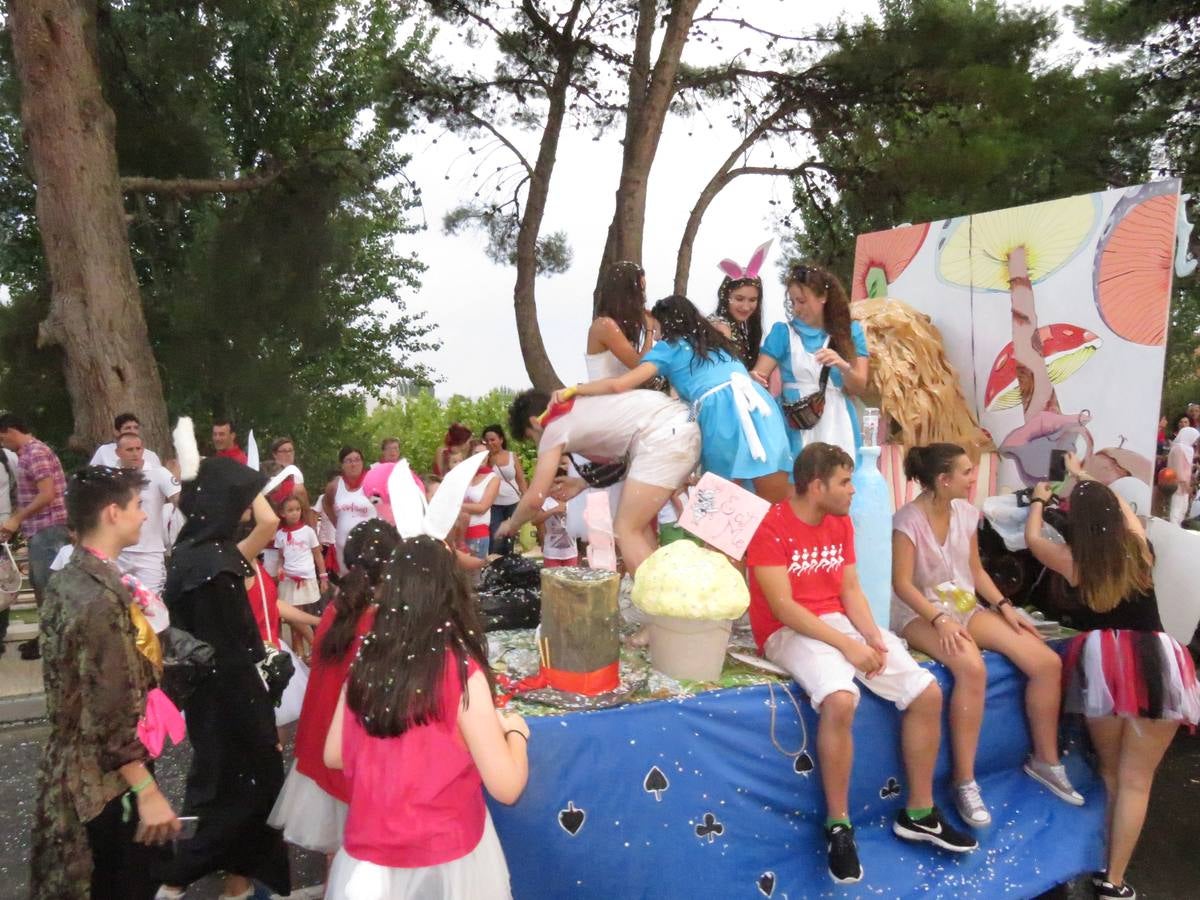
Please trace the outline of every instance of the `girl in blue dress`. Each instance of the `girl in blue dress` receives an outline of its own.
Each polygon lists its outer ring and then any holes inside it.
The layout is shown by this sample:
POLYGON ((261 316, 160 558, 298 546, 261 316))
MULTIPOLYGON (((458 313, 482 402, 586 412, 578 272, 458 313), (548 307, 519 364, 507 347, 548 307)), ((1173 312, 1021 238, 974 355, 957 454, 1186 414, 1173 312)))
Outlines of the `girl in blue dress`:
POLYGON ((824 366, 830 366, 824 413, 814 428, 802 431, 787 426, 793 459, 808 442, 819 441, 839 446, 855 460, 862 439, 851 396, 861 395, 866 388, 868 377, 868 348, 861 324, 851 320, 849 301, 842 285, 832 273, 811 265, 797 265, 790 268, 786 281, 789 322, 775 323, 763 344, 751 374, 764 386, 776 367, 780 367, 783 384, 781 403, 794 402, 818 390, 820 374, 824 366))
POLYGON ((792 461, 782 416, 765 389, 751 379, 732 342, 717 331, 686 297, 675 295, 656 302, 651 314, 662 330, 662 339, 646 354, 641 364, 623 375, 586 383, 556 393, 555 400, 560 402, 574 395, 591 396, 634 390, 659 375, 665 377, 682 400, 690 404, 700 427, 702 440, 701 463, 704 469, 732 481, 751 480, 756 494, 774 503, 787 497, 790 491, 788 482, 792 461))

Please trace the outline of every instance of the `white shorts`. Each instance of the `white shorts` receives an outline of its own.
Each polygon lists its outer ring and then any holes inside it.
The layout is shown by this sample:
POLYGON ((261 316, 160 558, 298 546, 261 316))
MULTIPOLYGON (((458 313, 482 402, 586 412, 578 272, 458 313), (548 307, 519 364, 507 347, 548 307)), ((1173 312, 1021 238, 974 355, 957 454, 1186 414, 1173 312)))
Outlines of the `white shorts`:
MULTIPOLYGON (((838 649, 822 641, 804 636, 784 626, 769 637, 763 647, 764 657, 788 671, 809 697, 813 707, 819 711, 821 704, 828 695, 837 691, 846 691, 858 698, 860 694, 855 678, 874 694, 895 704, 898 709, 904 710, 935 681, 933 675, 914 660, 898 637, 888 630, 880 630, 888 652, 884 670, 869 679, 854 667, 838 649)), ((827 625, 841 633, 861 642, 866 642, 843 613, 830 613, 818 617, 827 625)))
POLYGON ((662 423, 654 425, 636 437, 630 447, 630 464, 627 479, 658 487, 675 490, 683 485, 699 461, 701 442, 699 427, 695 422, 688 421, 686 413, 681 413, 662 423))
MULTIPOLYGON (((897 634, 902 634, 909 624, 922 617, 905 603, 893 595, 889 617, 891 630, 897 634)), ((934 606, 961 626, 966 628, 973 617, 984 608, 978 602, 965 613, 959 610, 955 604, 940 600, 929 600, 934 606)))

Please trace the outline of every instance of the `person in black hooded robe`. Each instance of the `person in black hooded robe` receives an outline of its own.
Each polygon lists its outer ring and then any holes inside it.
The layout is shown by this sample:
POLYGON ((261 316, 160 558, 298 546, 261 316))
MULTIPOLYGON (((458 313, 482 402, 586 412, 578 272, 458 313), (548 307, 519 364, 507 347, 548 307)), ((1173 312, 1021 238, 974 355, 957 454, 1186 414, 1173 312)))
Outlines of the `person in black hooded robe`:
POLYGON ((254 573, 234 538, 243 517, 250 508, 259 527, 278 521, 261 491, 267 479, 258 472, 229 458, 204 459, 196 479, 183 485, 180 507, 188 519, 172 551, 164 594, 173 624, 215 648, 215 673, 199 684, 184 708, 193 755, 187 779, 184 812, 199 818, 195 837, 179 844, 174 858, 161 874, 166 894, 175 892, 210 872, 226 872, 225 896, 250 896, 244 879, 257 879, 282 895, 291 893, 288 857, 281 833, 266 823, 285 776, 275 725, 273 704, 255 665, 264 657, 263 644, 247 599, 245 579, 254 573))

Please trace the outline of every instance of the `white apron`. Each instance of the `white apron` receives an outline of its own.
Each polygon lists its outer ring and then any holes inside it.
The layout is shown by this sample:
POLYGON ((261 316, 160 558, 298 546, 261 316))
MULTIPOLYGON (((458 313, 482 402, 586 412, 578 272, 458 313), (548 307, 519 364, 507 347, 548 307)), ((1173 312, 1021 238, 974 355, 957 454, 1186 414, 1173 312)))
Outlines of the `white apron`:
MULTIPOLYGON (((841 447, 852 459, 856 461, 856 446, 853 421, 847 407, 846 396, 840 387, 836 386, 831 377, 826 384, 824 412, 814 427, 800 432, 804 445, 814 442, 822 442, 841 447)), ((793 381, 784 382, 784 391, 796 391, 798 400, 819 390, 821 365, 803 346, 802 339, 789 324, 788 330, 793 381)), ((830 342, 828 337, 822 347, 827 347, 830 342)))

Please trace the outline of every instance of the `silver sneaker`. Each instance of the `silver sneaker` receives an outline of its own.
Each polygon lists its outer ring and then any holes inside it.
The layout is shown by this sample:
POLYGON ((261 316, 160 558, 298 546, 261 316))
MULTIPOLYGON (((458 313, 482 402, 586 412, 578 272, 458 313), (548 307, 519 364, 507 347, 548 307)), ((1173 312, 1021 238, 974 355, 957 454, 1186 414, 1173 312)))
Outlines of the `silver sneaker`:
POLYGON ((1023 768, 1026 774, 1040 783, 1065 802, 1077 806, 1084 806, 1085 798, 1074 789, 1066 773, 1065 767, 1061 764, 1053 765, 1042 762, 1031 756, 1025 762, 1023 768))
POLYGON ((978 784, 973 780, 955 785, 955 802, 958 813, 965 823, 973 827, 983 827, 989 825, 992 820, 989 812, 982 799, 978 784))

